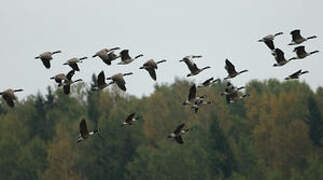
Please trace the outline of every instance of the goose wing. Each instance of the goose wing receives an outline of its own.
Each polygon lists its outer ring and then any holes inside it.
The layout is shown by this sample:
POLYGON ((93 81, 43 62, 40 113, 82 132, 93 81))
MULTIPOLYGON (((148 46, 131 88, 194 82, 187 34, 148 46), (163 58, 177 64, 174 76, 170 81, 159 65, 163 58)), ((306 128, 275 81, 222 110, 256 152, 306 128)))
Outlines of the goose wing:
POLYGON ((190 89, 189 92, 188 100, 190 101, 196 98, 196 86, 197 85, 193 84, 190 89))
POLYGON ((69 93, 70 95, 70 85, 65 85, 63 86, 64 94, 68 95, 69 93))
POLYGON ((174 133, 175 135, 176 133, 176 135, 180 133, 182 129, 185 125, 185 123, 181 123, 183 124, 178 125, 175 130, 174 133))
POLYGON ((46 59, 41 59, 42 62, 44 66, 48 69, 51 67, 50 60, 46 59))
POLYGON ((89 132, 88 133, 87 125, 85 119, 82 119, 80 123, 80 133, 83 138, 88 136, 89 132))
POLYGON ((211 78, 207 80, 202 83, 205 87, 206 86, 210 84, 210 82, 214 80, 213 76, 212 78, 211 78))
POLYGON ((198 69, 195 63, 194 63, 190 60, 187 58, 185 58, 184 61, 188 68, 191 72, 194 72, 198 69))
POLYGON ((290 75, 289 77, 294 79, 299 77, 300 73, 301 75, 302 70, 300 70, 290 75))
POLYGON ((13 108, 15 105, 12 97, 9 95, 4 94, 3 97, 4 100, 6 101, 7 105, 13 108))
POLYGON ((71 71, 70 70, 66 76, 67 80, 71 81, 73 76, 74 76, 75 72, 76 71, 72 70, 71 71))
POLYGON ((275 58, 277 62, 278 63, 282 63, 280 62, 285 61, 285 58, 284 53, 281 49, 277 48, 275 50, 275 57, 277 58, 275 58))
POLYGON ((135 113, 133 113, 129 115, 125 121, 126 123, 130 123, 134 117, 135 115, 135 113))
POLYGON ((97 83, 98 83, 98 87, 100 87, 105 84, 105 76, 104 71, 101 71, 98 76, 97 83))
POLYGON ((269 40, 267 39, 265 40, 264 41, 264 42, 267 46, 269 49, 274 50, 275 48, 273 40, 269 40))
POLYGON ((149 73, 152 79, 156 81, 157 78, 156 75, 155 69, 151 68, 147 69, 146 69, 149 73))
POLYGON ((228 74, 235 74, 236 72, 235 67, 227 58, 225 62, 226 64, 225 69, 227 70, 228 74))
POLYGON ((123 61, 125 61, 132 58, 129 56, 129 50, 125 49, 126 50, 122 50, 120 53, 121 59, 123 61))
POLYGON ((78 67, 77 63, 73 63, 69 65, 72 69, 76 71, 80 71, 79 66, 78 67))
POLYGON ((290 34, 292 35, 292 40, 295 41, 300 40, 298 39, 303 39, 303 38, 300 33, 300 31, 298 28, 297 30, 293 30, 290 34))
POLYGON ((296 47, 294 51, 296 51, 297 56, 301 57, 301 55, 302 57, 305 53, 306 55, 305 46, 299 46, 297 47, 296 47))
POLYGON ((115 80, 114 80, 117 85, 121 90, 126 91, 126 87, 125 84, 126 84, 125 80, 121 77, 122 78, 119 78, 115 80))
POLYGON ((183 144, 184 142, 182 138, 182 136, 176 136, 175 139, 178 144, 183 144))

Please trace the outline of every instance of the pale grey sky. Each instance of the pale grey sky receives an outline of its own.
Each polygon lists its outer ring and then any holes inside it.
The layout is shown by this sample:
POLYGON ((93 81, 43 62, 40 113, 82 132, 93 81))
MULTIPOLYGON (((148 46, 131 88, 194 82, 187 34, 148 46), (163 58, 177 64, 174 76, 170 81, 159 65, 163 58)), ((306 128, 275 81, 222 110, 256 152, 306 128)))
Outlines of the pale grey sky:
POLYGON ((282 49, 288 58, 294 56, 291 46, 287 46, 291 39, 289 32, 297 28, 301 29, 304 36, 316 35, 320 38, 306 42, 305 46, 309 51, 317 49, 323 51, 322 38, 323 27, 321 18, 323 17, 323 1, 315 0, 272 0, 268 1, 254 0, 229 0, 225 1, 205 0, 198 1, 188 0, 90 0, 57 0, 53 1, 43 0, 3 0, 0 9, 0 57, 1 61, 0 72, 1 82, 0 91, 9 88, 24 88, 26 92, 20 93, 21 98, 39 91, 45 92, 48 85, 55 85, 48 78, 60 72, 67 73, 71 68, 61 65, 71 57, 91 56, 98 50, 118 46, 129 49, 132 56, 142 52, 144 57, 127 66, 118 66, 115 61, 112 66, 107 66, 100 60, 90 58, 80 65, 81 72, 75 74, 75 78, 81 78, 90 83, 92 73, 98 73, 104 69, 106 76, 121 72, 135 72, 133 76, 126 77, 128 93, 138 95, 147 95, 152 92, 154 83, 146 72, 138 69, 147 59, 168 59, 167 63, 160 65, 157 74, 158 83, 172 83, 175 77, 184 78, 188 72, 186 65, 177 61, 186 55, 199 54, 203 55, 202 59, 195 61, 200 68, 207 65, 212 67, 199 75, 191 78, 199 82, 212 76, 223 78, 227 75, 224 69, 224 59, 228 58, 235 64, 237 69, 249 69, 248 73, 243 74, 231 81, 239 86, 253 79, 262 79, 277 78, 281 80, 286 76, 300 69, 309 70, 310 74, 305 75, 300 79, 309 83, 314 89, 323 85, 322 76, 322 52, 297 62, 293 62, 281 68, 273 68, 274 60, 266 46, 255 41, 268 34, 283 31, 284 35, 276 38, 276 46, 282 49), (55 55, 51 70, 45 69, 40 61, 33 58, 44 51, 52 51, 60 49, 64 53, 55 55))

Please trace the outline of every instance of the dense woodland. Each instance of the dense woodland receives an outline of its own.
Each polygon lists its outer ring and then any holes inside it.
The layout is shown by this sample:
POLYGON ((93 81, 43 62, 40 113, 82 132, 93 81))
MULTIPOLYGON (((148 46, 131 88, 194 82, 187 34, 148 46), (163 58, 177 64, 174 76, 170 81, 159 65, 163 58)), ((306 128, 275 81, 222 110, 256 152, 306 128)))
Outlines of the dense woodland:
POLYGON ((314 180, 323 179, 323 88, 319 88, 314 92, 307 84, 296 81, 281 82, 272 79, 263 82, 252 81, 246 85, 246 90, 251 96, 235 104, 226 104, 225 98, 219 95, 224 89, 224 82, 209 88, 199 90, 197 94, 206 95, 214 102, 209 106, 203 106, 196 115, 189 107, 182 106, 191 83, 184 80, 176 80, 174 84, 155 85, 155 91, 149 96, 140 98, 120 92, 116 87, 102 91, 90 91, 90 87, 75 86, 70 96, 64 95, 61 89, 48 88, 47 94, 31 95, 20 101, 14 109, 9 108, 1 99, 0 108, 0 179, 44 179, 48 180, 81 179, 147 179, 192 179, 203 180, 223 179, 314 180), (82 117, 86 118, 89 129, 101 128, 103 137, 94 136, 79 144, 75 143, 79 133, 79 124, 82 117), (183 122, 193 130, 183 137, 185 143, 180 145, 166 137, 176 126, 183 122), (143 117, 132 126, 120 127, 121 123, 132 111, 143 117))

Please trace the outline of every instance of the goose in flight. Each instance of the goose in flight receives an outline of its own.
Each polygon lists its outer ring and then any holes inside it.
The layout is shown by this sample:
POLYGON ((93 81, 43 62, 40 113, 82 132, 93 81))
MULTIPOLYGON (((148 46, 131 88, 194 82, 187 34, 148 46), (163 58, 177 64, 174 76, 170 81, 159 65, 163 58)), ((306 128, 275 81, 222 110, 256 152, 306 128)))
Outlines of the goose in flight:
POLYGON ((295 48, 293 52, 296 52, 296 57, 291 58, 291 60, 303 59, 310 55, 315 54, 319 52, 318 50, 313 51, 308 53, 307 51, 306 53, 305 46, 299 46, 295 48))
POLYGON ((304 74, 309 73, 309 71, 304 71, 300 70, 292 74, 285 78, 285 80, 292 80, 299 79, 300 76, 304 74))
POLYGON ((107 80, 112 80, 112 82, 111 82, 107 85, 113 84, 115 83, 121 90, 126 91, 126 87, 125 85, 126 83, 123 77, 126 76, 132 75, 133 73, 131 72, 129 73, 123 73, 125 74, 119 73, 107 78, 107 80))
POLYGON ((92 56, 94 58, 98 56, 105 64, 110 65, 111 65, 111 62, 115 60, 120 57, 121 56, 119 56, 115 54, 115 50, 119 50, 120 48, 121 47, 117 47, 109 49, 106 48, 102 49, 96 53, 96 54, 92 56))
POLYGON ((312 36, 305 38, 301 35, 301 31, 299 29, 295 29, 297 30, 293 30, 290 34, 292 35, 292 42, 288 45, 297 45, 302 43, 308 40, 317 38, 317 36, 312 36))
POLYGON ((284 53, 281 49, 277 48, 274 51, 274 57, 277 63, 273 64, 274 67, 278 67, 283 66, 292 60, 293 59, 286 60, 284 53))
POLYGON ((22 89, 8 89, 2 92, 0 92, 0 94, 5 101, 9 107, 13 108, 15 105, 14 100, 17 100, 17 97, 15 95, 16 92, 20 92, 24 90, 22 89))
POLYGON ((224 80, 231 79, 239 75, 240 74, 245 73, 243 72, 248 72, 248 70, 244 70, 239 72, 237 72, 234 65, 227 59, 226 58, 225 65, 226 63, 225 68, 228 73, 228 75, 225 79, 224 77, 224 80))
POLYGON ((121 126, 133 125, 131 124, 135 122, 139 119, 139 117, 135 117, 135 114, 137 113, 131 113, 122 124, 121 126))
POLYGON ((52 77, 50 77, 50 79, 55 80, 56 83, 58 83, 58 87, 59 87, 65 84, 65 82, 69 82, 69 79, 67 77, 71 78, 74 74, 74 72, 76 71, 72 70, 71 71, 70 70, 66 76, 64 73, 62 73, 58 74, 52 77))
POLYGON ((69 93, 70 95, 70 86, 75 83, 78 82, 82 81, 82 79, 78 79, 74 81, 72 79, 73 75, 74 77, 75 71, 73 70, 69 72, 66 76, 66 80, 64 80, 63 89, 64 90, 64 94, 68 95, 69 93))
POLYGON ((197 97, 196 94, 196 86, 194 83, 190 88, 188 97, 183 103, 183 105, 191 105, 195 104, 195 101, 201 99, 203 99, 207 96, 203 96, 197 97))
POLYGON ((105 76, 104 71, 101 71, 98 76, 96 83, 94 87, 92 87, 92 91, 101 90, 107 87, 108 85, 105 80, 105 76))
POLYGON ((130 50, 127 49, 123 50, 120 52, 121 62, 117 63, 120 65, 124 65, 129 64, 140 57, 144 56, 142 55, 144 54, 140 54, 136 56, 133 58, 129 55, 129 51, 130 50))
POLYGON ((99 137, 100 135, 100 131, 99 129, 95 129, 95 130, 89 132, 87 128, 87 125, 85 119, 82 119, 80 123, 80 134, 76 142, 78 143, 86 139, 91 136, 96 135, 94 134, 98 134, 99 137))
POLYGON ((192 106, 192 111, 193 109, 195 113, 197 113, 199 109, 202 105, 206 105, 211 104, 213 103, 211 101, 207 101, 203 99, 200 98, 200 99, 195 100, 194 104, 192 106))
POLYGON ((179 125, 178 125, 174 131, 170 134, 168 136, 169 139, 173 139, 177 141, 176 142, 179 144, 183 144, 184 142, 182 138, 182 134, 183 135, 190 131, 190 129, 184 129, 185 124, 183 123, 179 125))
POLYGON ((264 42, 267 46, 269 49, 273 51, 275 49, 274 42, 275 37, 283 34, 283 32, 278 32, 280 33, 272 34, 268 35, 263 38, 257 41, 260 42, 264 42))
POLYGON ((187 75, 187 77, 194 76, 198 74, 206 69, 212 68, 209 66, 207 66, 201 69, 197 67, 197 66, 192 60, 196 58, 200 58, 203 56, 188 56, 184 57, 181 61, 180 59, 180 62, 184 62, 187 66, 191 73, 187 75))
POLYGON ((210 78, 206 80, 202 83, 201 83, 197 86, 198 88, 209 87, 216 83, 216 82, 220 82, 222 80, 218 79, 214 79, 213 77, 211 78, 210 78))
POLYGON ((227 82, 226 86, 225 91, 221 93, 221 96, 228 95, 230 95, 239 91, 243 89, 245 89, 245 87, 235 87, 232 83, 228 82, 227 82))
POLYGON ((58 51, 50 52, 45 52, 34 58, 36 59, 40 59, 45 67, 48 69, 51 67, 50 61, 54 58, 52 57, 54 54, 61 53, 61 50, 56 50, 58 51))
POLYGON ((82 63, 83 61, 84 60, 88 58, 88 57, 77 58, 75 57, 73 58, 72 58, 66 61, 63 65, 68 65, 75 71, 80 71, 79 66, 78 68, 78 63, 82 63))
POLYGON ((151 60, 149 60, 145 63, 144 63, 142 67, 138 68, 140 69, 144 69, 147 70, 150 75, 152 79, 156 81, 156 79, 157 79, 155 70, 158 69, 158 64, 166 62, 166 60, 163 60, 155 62, 152 58, 151 60))

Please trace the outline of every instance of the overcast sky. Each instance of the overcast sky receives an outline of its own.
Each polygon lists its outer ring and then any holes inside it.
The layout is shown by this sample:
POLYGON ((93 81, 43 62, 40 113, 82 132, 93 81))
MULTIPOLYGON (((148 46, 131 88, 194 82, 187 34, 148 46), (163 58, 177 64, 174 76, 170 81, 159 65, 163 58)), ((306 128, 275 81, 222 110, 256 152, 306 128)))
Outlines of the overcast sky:
POLYGON ((135 95, 149 95, 153 90, 154 83, 146 71, 137 69, 146 61, 151 58, 156 60, 167 59, 168 63, 160 64, 157 74, 157 83, 170 83, 174 82, 175 77, 184 78, 189 72, 185 64, 177 62, 184 56, 195 54, 204 56, 195 62, 200 68, 208 65, 213 67, 195 77, 188 78, 199 82, 211 77, 225 78, 224 61, 228 57, 238 70, 248 69, 250 71, 235 78, 232 82, 240 86, 253 79, 262 79, 277 78, 281 80, 286 76, 300 69, 309 70, 310 74, 305 75, 300 79, 309 83, 313 89, 323 85, 322 74, 323 63, 322 52, 302 60, 288 64, 280 68, 271 67, 275 62, 266 46, 256 41, 266 35, 282 31, 285 35, 277 37, 275 45, 285 51, 286 59, 295 56, 292 52, 293 47, 287 45, 291 39, 289 32, 295 29, 301 29, 304 36, 316 35, 320 38, 304 43, 308 51, 317 50, 323 51, 322 38, 323 27, 322 23, 323 11, 322 13, 323 1, 319 0, 272 0, 268 1, 250 0, 229 0, 225 1, 205 0, 198 1, 188 0, 77 0, 57 0, 53 1, 43 0, 3 0, 0 9, 0 74, 1 80, 0 91, 10 88, 24 88, 26 92, 20 93, 20 98, 38 92, 46 92, 46 86, 55 84, 48 78, 59 73, 67 73, 71 68, 62 65, 68 58, 75 57, 92 56, 95 52, 105 47, 109 48, 117 46, 130 50, 130 55, 144 54, 144 57, 129 65, 125 66, 116 65, 115 60, 112 66, 107 66, 97 58, 90 58, 80 65, 81 72, 75 74, 74 78, 81 78, 90 83, 92 73, 98 73, 104 69, 106 76, 121 72, 134 72, 134 75, 126 77, 128 92, 135 95), (45 51, 53 51, 62 50, 62 54, 55 55, 51 69, 45 69, 40 60, 35 60, 34 57, 45 51))

